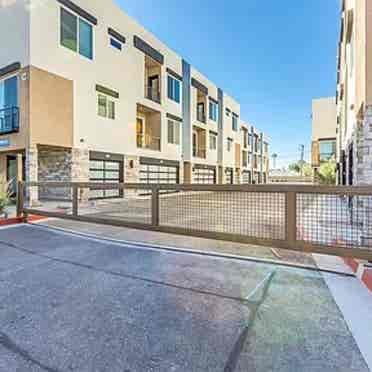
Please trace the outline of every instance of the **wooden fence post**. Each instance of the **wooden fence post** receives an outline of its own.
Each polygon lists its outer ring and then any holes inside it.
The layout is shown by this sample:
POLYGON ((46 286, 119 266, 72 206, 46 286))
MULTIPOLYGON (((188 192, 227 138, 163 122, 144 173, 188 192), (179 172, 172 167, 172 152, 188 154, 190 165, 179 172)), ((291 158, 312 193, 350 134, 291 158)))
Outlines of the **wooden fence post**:
POLYGON ((17 190, 16 207, 16 211, 17 217, 21 217, 23 216, 24 206, 24 185, 22 181, 18 181, 17 184, 17 190))
POLYGON ((155 185, 152 189, 152 205, 151 209, 152 225, 156 227, 159 226, 159 218, 160 214, 159 207, 159 188, 156 186, 155 185))
POLYGON ((297 239, 297 193, 293 191, 290 191, 286 193, 286 239, 289 243, 290 245, 294 245, 297 239))
POLYGON ((77 217, 78 215, 78 208, 79 204, 78 195, 79 188, 77 185, 73 185, 72 190, 72 213, 74 217, 77 217))

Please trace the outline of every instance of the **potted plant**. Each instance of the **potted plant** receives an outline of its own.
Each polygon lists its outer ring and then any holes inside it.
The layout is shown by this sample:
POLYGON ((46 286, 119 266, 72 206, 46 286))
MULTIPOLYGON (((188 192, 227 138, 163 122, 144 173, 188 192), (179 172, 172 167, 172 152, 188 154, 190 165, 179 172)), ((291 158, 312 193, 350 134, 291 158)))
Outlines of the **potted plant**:
POLYGON ((5 220, 8 216, 8 212, 7 214, 6 207, 10 204, 11 196, 10 189, 11 181, 8 182, 3 179, 0 179, 0 217, 5 218, 5 220))

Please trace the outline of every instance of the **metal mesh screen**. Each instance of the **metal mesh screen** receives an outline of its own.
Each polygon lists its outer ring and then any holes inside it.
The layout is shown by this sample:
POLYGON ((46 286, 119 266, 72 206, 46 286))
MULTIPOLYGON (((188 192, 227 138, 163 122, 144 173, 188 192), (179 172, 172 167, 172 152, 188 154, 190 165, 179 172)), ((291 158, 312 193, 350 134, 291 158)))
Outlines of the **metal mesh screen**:
POLYGON ((72 188, 68 186, 55 187, 55 186, 40 185, 38 186, 30 186, 26 187, 24 191, 25 197, 25 207, 44 211, 68 215, 72 213, 72 188))
POLYGON ((151 190, 134 189, 122 191, 117 188, 109 189, 104 190, 104 193, 100 190, 94 190, 94 188, 86 189, 79 188, 79 215, 86 217, 106 219, 117 221, 130 222, 144 224, 151 224, 152 217, 151 213, 151 190), (104 195, 107 197, 102 197, 104 195))
POLYGON ((176 227, 191 230, 217 232, 241 235, 263 239, 276 239, 280 240, 285 239, 285 197, 284 193, 237 192, 208 192, 184 191, 180 193, 160 197, 159 205, 160 209, 160 226, 176 227))
POLYGON ((354 248, 372 248, 372 196, 346 196, 332 195, 310 194, 297 194, 297 239, 303 241, 324 245, 330 245, 354 248))

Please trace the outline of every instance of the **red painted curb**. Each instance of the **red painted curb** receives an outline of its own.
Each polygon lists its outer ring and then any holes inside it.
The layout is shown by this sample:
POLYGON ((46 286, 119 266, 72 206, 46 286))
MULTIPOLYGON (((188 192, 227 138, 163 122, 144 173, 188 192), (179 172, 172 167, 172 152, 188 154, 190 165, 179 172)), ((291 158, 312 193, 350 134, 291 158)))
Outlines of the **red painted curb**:
POLYGON ((355 259, 351 258, 344 257, 343 260, 348 267, 350 267, 353 272, 356 273, 358 269, 359 264, 355 259))
POLYGON ((372 292, 372 268, 365 268, 362 278, 362 280, 369 290, 372 292))
MULTIPOLYGON (((15 218, 0 219, 0 226, 8 226, 23 223, 24 221, 25 220, 21 217, 13 217, 15 218)), ((32 215, 28 217, 28 221, 33 222, 34 222, 46 219, 46 218, 42 216, 32 215)))

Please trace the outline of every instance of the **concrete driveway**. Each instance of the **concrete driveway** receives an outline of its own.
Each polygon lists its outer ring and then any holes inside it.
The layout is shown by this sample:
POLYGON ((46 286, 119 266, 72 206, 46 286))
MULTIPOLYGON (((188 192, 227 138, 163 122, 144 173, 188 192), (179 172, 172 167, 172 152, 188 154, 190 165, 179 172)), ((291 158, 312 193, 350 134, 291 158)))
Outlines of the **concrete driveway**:
POLYGON ((45 227, 24 225, 0 231, 0 372, 67 371, 91 372, 167 371, 242 371, 331 371, 364 372, 368 369, 342 316, 320 274, 316 272, 236 260, 173 252, 86 238, 56 231, 45 227), (260 284, 274 269, 276 273, 264 296, 260 284), (254 305, 258 298, 264 301, 257 310, 254 305), (246 303, 247 295, 253 301, 246 303))

